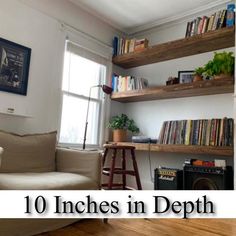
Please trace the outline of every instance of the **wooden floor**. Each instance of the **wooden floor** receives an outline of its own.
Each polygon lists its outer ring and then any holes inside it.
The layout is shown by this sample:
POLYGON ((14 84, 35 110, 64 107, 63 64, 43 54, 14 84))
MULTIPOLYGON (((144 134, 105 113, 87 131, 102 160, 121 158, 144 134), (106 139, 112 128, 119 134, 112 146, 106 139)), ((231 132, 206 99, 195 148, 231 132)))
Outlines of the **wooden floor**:
POLYGON ((91 235, 98 236, 153 236, 157 235, 158 236, 214 236, 218 235, 223 236, 236 236, 236 219, 193 219, 189 220, 177 219, 109 219, 108 224, 104 224, 102 220, 96 219, 86 219, 74 224, 69 226, 55 231, 42 234, 37 236, 87 236, 91 235))

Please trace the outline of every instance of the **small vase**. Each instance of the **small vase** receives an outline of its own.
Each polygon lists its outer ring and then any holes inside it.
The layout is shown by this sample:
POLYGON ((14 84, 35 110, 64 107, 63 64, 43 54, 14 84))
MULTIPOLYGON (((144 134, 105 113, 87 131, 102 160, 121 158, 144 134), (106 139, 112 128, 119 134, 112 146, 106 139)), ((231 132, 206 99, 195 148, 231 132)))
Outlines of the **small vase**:
POLYGON ((113 142, 125 142, 127 139, 127 130, 119 129, 115 129, 117 130, 113 130, 113 142))

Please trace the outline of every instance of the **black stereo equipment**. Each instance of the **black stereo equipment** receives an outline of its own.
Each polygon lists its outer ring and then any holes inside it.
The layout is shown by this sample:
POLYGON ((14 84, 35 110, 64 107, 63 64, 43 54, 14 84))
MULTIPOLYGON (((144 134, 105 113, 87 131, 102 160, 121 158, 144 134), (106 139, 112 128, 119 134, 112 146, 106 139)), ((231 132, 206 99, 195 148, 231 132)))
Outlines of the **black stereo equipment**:
POLYGON ((155 175, 154 182, 154 189, 157 190, 182 190, 183 188, 183 171, 178 169, 169 168, 163 167, 155 169, 154 177, 155 175))
POLYGON ((226 168, 220 167, 211 167, 201 166, 185 165, 183 169, 183 173, 184 187, 185 190, 232 190, 233 188, 233 172, 232 167, 228 166, 226 168))

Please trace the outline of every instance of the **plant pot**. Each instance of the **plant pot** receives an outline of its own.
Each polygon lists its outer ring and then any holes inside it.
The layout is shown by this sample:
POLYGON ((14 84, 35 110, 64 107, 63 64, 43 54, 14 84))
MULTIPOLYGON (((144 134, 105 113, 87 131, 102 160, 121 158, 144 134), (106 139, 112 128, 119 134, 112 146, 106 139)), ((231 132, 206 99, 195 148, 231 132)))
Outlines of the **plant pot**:
POLYGON ((199 75, 195 75, 193 79, 193 82, 202 81, 203 79, 203 77, 199 75))
POLYGON ((113 130, 113 141, 116 142, 125 142, 127 139, 127 130, 119 129, 115 129, 117 130, 113 130))
POLYGON ((214 79, 218 80, 219 79, 226 79, 231 77, 232 79, 233 77, 233 76, 229 74, 218 74, 220 75, 216 75, 215 74, 214 79))

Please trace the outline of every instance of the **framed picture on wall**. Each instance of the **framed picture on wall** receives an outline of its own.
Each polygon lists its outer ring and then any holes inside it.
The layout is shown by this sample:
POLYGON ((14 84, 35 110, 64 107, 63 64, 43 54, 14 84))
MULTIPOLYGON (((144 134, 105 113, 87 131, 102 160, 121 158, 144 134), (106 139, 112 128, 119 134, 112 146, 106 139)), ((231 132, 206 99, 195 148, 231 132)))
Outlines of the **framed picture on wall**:
POLYGON ((193 81, 194 75, 194 71, 179 71, 178 73, 179 83, 192 83, 193 81))
POLYGON ((26 47, 7 40, 0 37, 0 91, 4 91, 24 95, 28 94, 27 93, 28 78, 30 61, 31 53, 31 49, 26 47))

